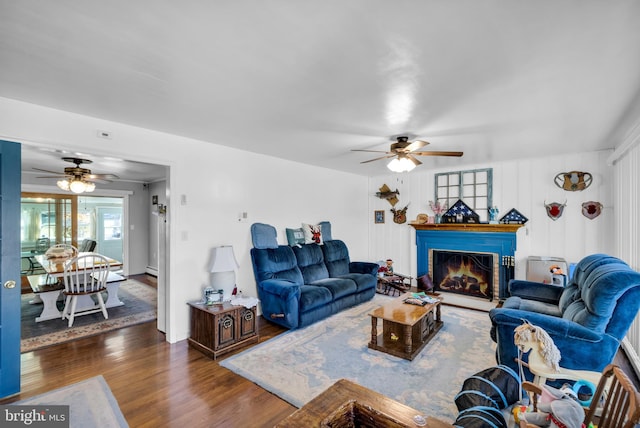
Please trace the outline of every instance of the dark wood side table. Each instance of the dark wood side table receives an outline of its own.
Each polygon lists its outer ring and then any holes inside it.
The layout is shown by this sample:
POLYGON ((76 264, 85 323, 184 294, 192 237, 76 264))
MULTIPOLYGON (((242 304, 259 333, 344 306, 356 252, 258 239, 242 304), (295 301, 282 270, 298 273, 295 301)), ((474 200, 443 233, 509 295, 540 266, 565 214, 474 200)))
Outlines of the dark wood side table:
POLYGON ((191 329, 188 341, 189 345, 205 354, 211 358, 215 359, 220 355, 259 341, 256 307, 248 308, 232 305, 228 301, 221 304, 207 305, 200 302, 189 302, 191 317, 190 323, 191 329))

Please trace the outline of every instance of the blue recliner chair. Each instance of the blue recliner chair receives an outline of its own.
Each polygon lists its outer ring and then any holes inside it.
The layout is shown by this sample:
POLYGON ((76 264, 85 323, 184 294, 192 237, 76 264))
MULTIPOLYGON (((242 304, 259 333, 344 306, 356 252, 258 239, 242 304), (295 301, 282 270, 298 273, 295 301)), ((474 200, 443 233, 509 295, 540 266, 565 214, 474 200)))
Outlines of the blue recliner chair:
MULTIPOLYGON (((514 343, 514 329, 525 321, 542 328, 550 335, 561 354, 560 364, 563 368, 601 372, 614 358, 621 342, 640 309, 640 275, 621 260, 604 254, 595 254, 586 257, 577 264, 572 277, 566 287, 518 280, 512 280, 509 284, 509 295, 502 307, 491 310, 489 315, 492 322, 491 337, 497 343, 496 356, 498 362, 517 370, 518 349, 514 343)), ((526 377, 533 378, 526 370, 526 377)))

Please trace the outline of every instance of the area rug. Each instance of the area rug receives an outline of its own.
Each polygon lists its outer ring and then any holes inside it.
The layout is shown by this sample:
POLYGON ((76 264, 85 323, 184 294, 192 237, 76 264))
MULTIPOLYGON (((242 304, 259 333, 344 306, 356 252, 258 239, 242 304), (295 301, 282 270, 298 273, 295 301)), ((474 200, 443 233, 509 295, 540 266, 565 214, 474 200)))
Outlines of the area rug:
POLYGON ((103 428, 112 427, 129 427, 110 388, 102 376, 98 375, 94 377, 63 387, 23 400, 10 404, 13 405, 28 406, 35 405, 69 405, 69 427, 74 428, 99 427, 103 428))
POLYGON ((302 329, 288 332, 221 361, 221 365, 248 379, 297 407, 301 407, 341 378, 346 378, 432 416, 453 422, 458 412, 453 400, 466 378, 483 369, 495 365, 495 345, 489 337, 490 321, 487 313, 478 311, 446 306, 442 307, 443 327, 412 362, 367 348, 370 337, 371 321, 367 313, 392 298, 376 294, 374 299, 302 329))
MULTIPOLYGON (((42 304, 29 304, 34 297, 33 293, 21 295, 21 338, 21 352, 29 352, 45 347, 133 325, 155 320, 157 316, 157 290, 153 287, 129 278, 120 285, 118 293, 121 301, 126 303, 122 306, 108 308, 109 319, 105 320, 101 313, 85 315, 76 318, 72 327, 68 328, 68 320, 56 319, 39 322, 35 322, 35 318, 42 310, 42 304)), ((58 300, 58 308, 62 310, 64 302, 58 300)))

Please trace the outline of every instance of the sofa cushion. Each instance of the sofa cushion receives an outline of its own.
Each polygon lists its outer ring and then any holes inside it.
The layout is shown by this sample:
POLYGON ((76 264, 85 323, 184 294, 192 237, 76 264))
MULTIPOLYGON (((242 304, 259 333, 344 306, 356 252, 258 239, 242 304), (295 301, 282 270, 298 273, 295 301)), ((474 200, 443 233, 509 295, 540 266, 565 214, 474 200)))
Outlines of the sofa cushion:
POLYGON ((301 313, 317 308, 321 306, 325 306, 329 304, 334 300, 331 292, 328 288, 314 285, 301 285, 300 305, 299 309, 301 313))
POLYGON ((273 249, 278 247, 277 238, 277 234, 276 230, 273 226, 266 224, 259 223, 255 223, 251 225, 251 235, 252 239, 253 247, 259 249, 273 249))
POLYGON ((330 241, 326 241, 322 247, 322 251, 324 255, 325 263, 329 272, 329 276, 333 277, 337 277, 348 274, 350 272, 349 267, 349 256, 348 249, 342 240, 332 240, 330 241))
POLYGON ((251 249, 251 253, 254 267, 254 271, 258 283, 270 279, 282 279, 290 281, 297 285, 303 285, 303 277, 297 263, 296 258, 291 248, 287 246, 280 246, 274 249, 251 249))
POLYGON ((332 234, 331 223, 328 221, 322 221, 318 223, 320 226, 323 239, 323 241, 332 240, 332 234))
POLYGON ((316 244, 306 244, 299 247, 292 247, 293 252, 297 261, 297 264, 303 276, 305 284, 309 284, 322 279, 328 278, 329 274, 325 265, 322 251, 320 246, 316 244))
POLYGON ((357 289, 356 283, 352 280, 347 278, 326 278, 314 282, 310 285, 320 286, 329 289, 333 297, 333 300, 336 300, 345 296, 356 293, 357 289))
POLYGON ((559 310, 557 305, 548 303, 521 298, 517 296, 512 296, 505 300, 502 306, 503 308, 516 309, 533 312, 541 313, 558 317, 562 315, 559 310))

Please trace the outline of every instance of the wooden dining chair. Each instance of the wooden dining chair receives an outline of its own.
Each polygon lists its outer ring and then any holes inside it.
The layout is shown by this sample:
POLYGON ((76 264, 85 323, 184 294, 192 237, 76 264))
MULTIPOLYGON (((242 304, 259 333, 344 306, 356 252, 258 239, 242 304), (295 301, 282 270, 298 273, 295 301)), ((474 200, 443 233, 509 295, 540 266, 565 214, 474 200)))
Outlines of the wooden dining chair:
MULTIPOLYGON (((599 428, 634 428, 640 421, 640 394, 626 374, 617 365, 609 364, 603 371, 595 392, 591 399, 591 404, 585 411, 584 425, 588 427, 591 422, 599 428)), ((542 391, 542 386, 526 381, 522 385, 523 389, 529 392, 532 399, 534 411, 537 411, 537 400, 542 391)), ((520 428, 536 428, 537 426, 520 420, 520 428)))
POLYGON ((106 289, 110 265, 108 259, 104 256, 94 253, 89 253, 77 256, 67 261, 64 266, 64 284, 65 304, 62 315, 62 319, 68 319, 68 326, 71 327, 76 316, 102 312, 105 319, 108 319, 108 314, 102 294, 106 289), (78 309, 78 301, 83 298, 86 301, 78 309), (92 296, 96 297, 98 303, 93 302, 92 296))

